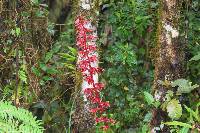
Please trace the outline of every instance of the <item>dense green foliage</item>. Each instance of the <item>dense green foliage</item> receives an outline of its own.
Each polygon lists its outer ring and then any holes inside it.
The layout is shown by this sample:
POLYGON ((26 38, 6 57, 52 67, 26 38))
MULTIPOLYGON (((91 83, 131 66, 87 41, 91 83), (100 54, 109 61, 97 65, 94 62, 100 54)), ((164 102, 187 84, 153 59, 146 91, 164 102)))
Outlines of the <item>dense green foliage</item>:
MULTIPOLYGON (((102 80, 105 81, 106 86, 105 93, 106 99, 110 101, 112 105, 110 112, 113 116, 118 122, 115 126, 116 129, 121 132, 126 128, 134 128, 138 127, 142 122, 144 118, 142 117, 148 112, 143 108, 146 108, 143 98, 143 90, 150 90, 151 83, 152 79, 152 71, 144 67, 145 64, 150 64, 149 59, 145 58, 149 55, 145 49, 149 44, 149 40, 150 33, 147 32, 148 28, 152 26, 151 18, 152 16, 148 14, 148 2, 144 1, 128 1, 130 2, 112 3, 109 5, 109 9, 102 16, 102 20, 99 22, 103 21, 102 26, 107 25, 112 27, 111 35, 108 36, 108 44, 104 44, 105 42, 101 42, 103 51, 101 51, 103 59, 102 60, 102 66, 106 69, 102 77, 102 80)), ((103 32, 104 28, 102 28, 102 39, 105 33, 103 32)))
MULTIPOLYGON (((102 94, 102 98, 111 102, 111 106, 107 113, 117 122, 107 131, 113 133, 147 133, 150 129, 149 127, 152 116, 152 109, 157 108, 161 109, 167 112, 168 116, 168 122, 162 123, 158 129, 164 125, 168 125, 172 133, 187 133, 192 132, 197 133, 200 129, 200 98, 199 100, 200 92, 199 83, 200 77, 200 3, 198 0, 184 1, 181 8, 180 29, 181 42, 185 48, 186 57, 185 58, 186 77, 182 79, 178 79, 172 82, 162 81, 158 83, 178 89, 176 93, 168 89, 165 97, 166 101, 162 104, 156 101, 151 93, 152 89, 154 73, 154 69, 153 65, 157 35, 158 10, 159 5, 157 1, 139 0, 104 0, 101 4, 98 23, 98 40, 100 59, 100 66, 105 70, 100 79, 105 85, 105 89, 102 94)), ((48 15, 53 12, 55 7, 41 0, 33 0, 33 5, 28 4, 21 7, 19 2, 19 9, 16 18, 23 18, 23 23, 16 24, 14 19, 7 17, 4 13, 0 19, 0 98, 7 101, 11 101, 24 109, 13 107, 10 102, 0 102, 0 132, 8 132, 12 129, 21 132, 42 132, 41 121, 44 123, 45 132, 50 133, 65 132, 71 128, 72 115, 76 108, 73 101, 76 99, 75 90, 75 79, 77 74, 76 69, 77 51, 75 45, 75 37, 73 22, 75 16, 73 10, 68 10, 67 15, 63 13, 64 9, 56 9, 60 11, 61 19, 65 15, 64 25, 59 25, 52 23, 50 19, 46 21, 48 15), (34 7, 34 11, 29 11, 30 6, 34 7), (37 119, 27 110, 30 110, 37 119), (6 32, 2 32, 1 28, 6 30, 6 32), (30 25, 30 19, 33 24, 30 25)), ((101 132, 97 126, 96 132, 101 132)))

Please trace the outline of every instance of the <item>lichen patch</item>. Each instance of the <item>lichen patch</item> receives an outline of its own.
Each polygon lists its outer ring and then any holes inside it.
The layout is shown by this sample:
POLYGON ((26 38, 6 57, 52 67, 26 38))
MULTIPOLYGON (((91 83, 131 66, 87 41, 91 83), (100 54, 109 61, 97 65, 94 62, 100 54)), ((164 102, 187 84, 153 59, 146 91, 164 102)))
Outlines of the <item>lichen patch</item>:
POLYGON ((88 0, 81 0, 81 7, 85 10, 90 10, 91 8, 90 1, 88 0))
POLYGON ((164 29, 168 32, 166 33, 171 33, 171 37, 174 38, 178 37, 179 35, 179 33, 177 29, 172 27, 172 26, 168 24, 164 24, 164 29))

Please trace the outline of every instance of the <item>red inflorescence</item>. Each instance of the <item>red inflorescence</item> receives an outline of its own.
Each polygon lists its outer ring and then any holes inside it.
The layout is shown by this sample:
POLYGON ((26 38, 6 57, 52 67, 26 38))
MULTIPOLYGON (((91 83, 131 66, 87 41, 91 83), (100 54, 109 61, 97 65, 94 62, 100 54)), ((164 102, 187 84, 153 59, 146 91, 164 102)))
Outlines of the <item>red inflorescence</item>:
MULTIPOLYGON (((100 97, 100 91, 104 88, 104 84, 102 83, 95 83, 94 76, 96 74, 100 73, 104 70, 96 66, 92 65, 92 63, 96 62, 98 59, 97 55, 93 53, 96 53, 96 45, 95 43, 97 39, 97 35, 94 35, 95 29, 87 26, 91 23, 91 22, 83 17, 82 16, 78 16, 75 21, 76 35, 76 44, 79 50, 78 54, 79 54, 78 68, 79 68, 82 73, 84 80, 91 86, 88 88, 84 89, 84 93, 87 99, 88 100, 92 103, 96 105, 96 108, 94 108, 90 109, 90 112, 94 113, 96 117, 97 112, 100 116, 110 105, 109 102, 103 102, 101 98, 100 97)), ((109 123, 113 123, 115 122, 111 119, 106 117, 99 117, 101 118, 96 118, 96 123, 104 123, 103 129, 107 129, 109 123)))

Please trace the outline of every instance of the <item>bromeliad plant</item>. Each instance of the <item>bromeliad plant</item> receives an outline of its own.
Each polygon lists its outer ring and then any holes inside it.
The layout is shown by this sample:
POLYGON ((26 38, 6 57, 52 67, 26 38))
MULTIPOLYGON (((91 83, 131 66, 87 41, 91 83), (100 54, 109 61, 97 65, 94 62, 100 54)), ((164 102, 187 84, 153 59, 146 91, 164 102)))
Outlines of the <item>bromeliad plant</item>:
POLYGON ((95 114, 95 116, 101 116, 96 118, 96 123, 103 123, 103 124, 102 128, 105 129, 109 128, 109 123, 113 123, 114 121, 113 120, 109 118, 104 116, 103 113, 110 105, 108 101, 106 102, 102 101, 100 94, 101 90, 104 88, 104 84, 99 82, 98 81, 98 74, 102 72, 103 70, 104 69, 98 67, 98 57, 96 44, 97 36, 95 33, 96 29, 92 26, 91 25, 91 21, 86 19, 82 16, 78 16, 75 21, 76 35, 76 44, 78 48, 78 67, 80 71, 82 74, 85 86, 82 86, 82 91, 84 94, 84 100, 90 103, 96 107, 90 108, 90 112, 95 114))

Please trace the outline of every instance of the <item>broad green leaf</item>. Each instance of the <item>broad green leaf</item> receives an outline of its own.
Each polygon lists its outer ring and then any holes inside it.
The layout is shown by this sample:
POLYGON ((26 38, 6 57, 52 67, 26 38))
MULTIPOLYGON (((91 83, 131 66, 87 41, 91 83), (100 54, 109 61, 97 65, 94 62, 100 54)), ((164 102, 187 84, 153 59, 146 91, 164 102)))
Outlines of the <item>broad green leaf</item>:
POLYGON ((149 105, 153 104, 154 100, 154 97, 149 93, 145 91, 144 94, 145 99, 148 104, 149 105))
POLYGON ((187 127, 183 127, 182 129, 181 127, 180 133, 189 133, 189 128, 187 127))
POLYGON ((174 99, 173 99, 168 103, 166 108, 167 108, 168 115, 170 118, 175 120, 180 118, 182 115, 182 109, 181 105, 178 100, 174 99))
POLYGON ((198 54, 191 58, 189 61, 196 61, 200 60, 200 53, 198 53, 198 54))
POLYGON ((192 128, 193 127, 189 124, 177 121, 173 121, 171 122, 167 122, 163 123, 163 124, 171 126, 179 126, 188 128, 192 128))
POLYGON ((196 88, 200 86, 196 84, 194 85, 192 85, 192 82, 187 81, 189 80, 183 79, 179 79, 175 80, 173 83, 172 81, 172 85, 171 83, 172 87, 174 87, 178 86, 177 94, 188 93, 189 93, 196 88))

